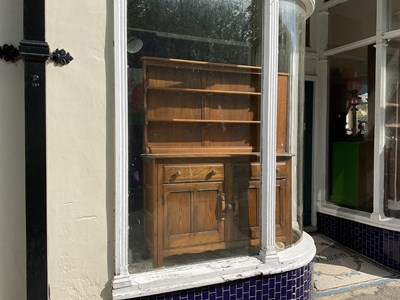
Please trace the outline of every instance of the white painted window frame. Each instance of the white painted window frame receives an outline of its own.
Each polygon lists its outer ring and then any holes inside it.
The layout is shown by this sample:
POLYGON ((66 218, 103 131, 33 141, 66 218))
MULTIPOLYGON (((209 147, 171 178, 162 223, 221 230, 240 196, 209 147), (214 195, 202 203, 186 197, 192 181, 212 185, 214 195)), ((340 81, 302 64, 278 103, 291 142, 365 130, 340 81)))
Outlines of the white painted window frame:
MULTIPOLYGON (((270 116, 262 121, 261 140, 262 145, 261 154, 262 171, 261 176, 261 235, 260 255, 256 257, 244 257, 225 259, 205 263, 162 269, 157 269, 149 272, 137 274, 129 274, 128 265, 128 134, 127 79, 127 0, 114 0, 114 37, 115 75, 115 237, 115 274, 113 282, 113 299, 125 299, 192 288, 219 283, 226 281, 264 274, 274 274, 299 268, 309 263, 315 254, 315 248, 312 238, 305 233, 297 244, 284 251, 277 253, 275 249, 275 166, 277 76, 263 76, 262 83, 262 103, 268 104, 262 106, 262 116, 270 116)), ((263 37, 263 69, 268 70, 269 74, 277 74, 278 68, 278 60, 279 0, 264 0, 263 37)), ((311 15, 315 5, 314 0, 302 0, 307 10, 307 16, 311 15)))
POLYGON ((400 231, 400 219, 386 217, 384 213, 384 158, 385 132, 384 119, 386 87, 386 56, 387 40, 396 37, 400 37, 400 30, 386 31, 387 16, 386 11, 386 0, 377 0, 377 13, 376 35, 368 38, 332 49, 326 50, 327 44, 327 37, 329 9, 348 0, 332 0, 326 3, 321 0, 317 4, 317 9, 319 28, 317 52, 318 56, 317 70, 319 81, 317 91, 317 99, 321 99, 316 106, 316 122, 320 125, 315 127, 313 148, 315 151, 313 164, 320 166, 314 170, 313 187, 313 200, 317 205, 317 210, 320 212, 377 227, 391 230, 400 231), (338 206, 328 201, 329 197, 327 193, 328 179, 328 146, 327 142, 328 126, 328 64, 328 58, 333 55, 368 45, 374 44, 376 48, 376 69, 375 92, 376 98, 375 109, 374 174, 373 182, 374 186, 373 203, 373 212, 369 213, 338 206))

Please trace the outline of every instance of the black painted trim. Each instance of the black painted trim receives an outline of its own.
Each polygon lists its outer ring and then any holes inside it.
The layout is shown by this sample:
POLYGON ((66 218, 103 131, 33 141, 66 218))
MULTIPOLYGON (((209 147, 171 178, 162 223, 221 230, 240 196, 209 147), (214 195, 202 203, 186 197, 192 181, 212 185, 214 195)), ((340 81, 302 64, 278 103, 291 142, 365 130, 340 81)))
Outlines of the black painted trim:
POLYGON ((26 181, 26 264, 27 300, 48 300, 48 274, 47 251, 47 191, 46 156, 46 62, 49 57, 49 48, 45 40, 45 0, 24 0, 24 39, 19 46, 20 54, 25 62, 25 145, 26 181))

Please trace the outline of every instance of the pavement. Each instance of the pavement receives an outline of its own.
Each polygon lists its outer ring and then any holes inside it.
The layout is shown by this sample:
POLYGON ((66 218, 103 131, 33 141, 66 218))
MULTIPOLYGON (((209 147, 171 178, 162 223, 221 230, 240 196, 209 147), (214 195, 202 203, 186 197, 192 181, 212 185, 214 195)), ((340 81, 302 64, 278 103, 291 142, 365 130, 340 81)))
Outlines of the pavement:
POLYGON ((314 288, 313 299, 322 300, 331 299, 335 300, 358 299, 368 300, 370 299, 395 300, 400 299, 400 274, 392 269, 389 269, 347 248, 324 236, 317 233, 311 234, 314 239, 316 245, 317 251, 314 261, 314 288))
POLYGON ((330 295, 320 297, 318 296, 313 299, 324 300, 330 299, 337 300, 357 299, 370 300, 395 300, 400 299, 400 280, 397 279, 392 281, 374 285, 375 284, 368 285, 361 287, 344 291, 330 295))

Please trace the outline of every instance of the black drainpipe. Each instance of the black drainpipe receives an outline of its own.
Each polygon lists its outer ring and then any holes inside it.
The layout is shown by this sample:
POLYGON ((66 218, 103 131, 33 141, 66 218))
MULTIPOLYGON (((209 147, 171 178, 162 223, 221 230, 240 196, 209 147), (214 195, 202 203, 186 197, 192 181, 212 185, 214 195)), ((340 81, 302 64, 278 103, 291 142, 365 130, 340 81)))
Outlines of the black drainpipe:
POLYGON ((25 63, 24 83, 25 97, 25 154, 26 216, 26 276, 27 300, 49 300, 47 251, 47 187, 46 164, 46 63, 50 60, 57 66, 67 65, 73 59, 67 51, 57 49, 51 53, 45 39, 45 0, 24 0, 23 20, 24 24, 24 38, 20 43, 19 49, 7 43, 0 47, 0 58, 9 63, 14 63, 22 58, 25 63))
POLYGON ((46 62, 49 57, 49 47, 45 40, 45 21, 44 0, 24 0, 24 12, 23 16, 24 26, 24 38, 20 43, 19 51, 25 63, 25 132, 26 212, 26 269, 27 299, 48 299, 47 239, 47 212, 46 147, 46 62))

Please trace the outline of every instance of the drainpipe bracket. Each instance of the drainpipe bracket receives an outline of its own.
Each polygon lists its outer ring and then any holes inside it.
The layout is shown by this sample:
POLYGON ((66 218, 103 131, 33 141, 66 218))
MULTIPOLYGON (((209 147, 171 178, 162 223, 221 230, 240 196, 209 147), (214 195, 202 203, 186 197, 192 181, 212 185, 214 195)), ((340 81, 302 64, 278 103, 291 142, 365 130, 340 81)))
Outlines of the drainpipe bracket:
POLYGON ((2 59, 7 62, 13 63, 17 62, 20 58, 20 53, 18 48, 11 44, 5 44, 2 46, 0 46, 0 59, 2 59))
POLYGON ((19 48, 11 44, 5 44, 2 46, 0 46, 0 58, 7 62, 15 63, 21 59, 25 61, 36 62, 44 62, 49 61, 53 62, 55 66, 64 66, 69 64, 73 59, 69 52, 63 49, 57 49, 51 53, 48 45, 46 42, 33 40, 21 40, 19 48))

